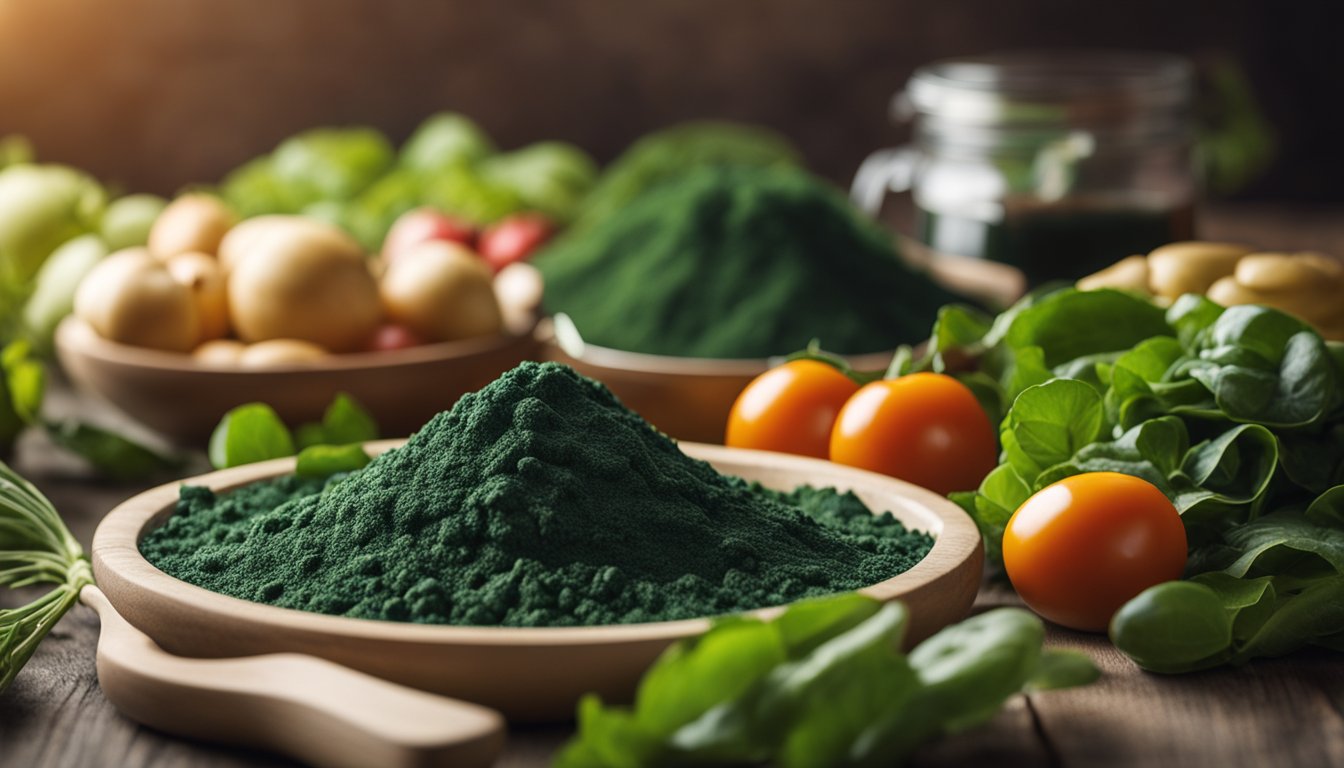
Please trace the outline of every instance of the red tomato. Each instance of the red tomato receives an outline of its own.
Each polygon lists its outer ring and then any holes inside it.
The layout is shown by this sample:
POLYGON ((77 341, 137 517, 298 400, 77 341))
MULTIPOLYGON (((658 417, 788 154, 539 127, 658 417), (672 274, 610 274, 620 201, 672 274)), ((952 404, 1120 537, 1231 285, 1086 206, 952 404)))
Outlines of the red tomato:
POLYGON ((1072 476, 1046 487, 1025 501, 1009 519, 1003 539, 1003 555, 1006 572, 1021 598, 1039 615, 1063 626, 1086 631, 1105 631, 1115 611, 1146 588, 1181 577, 1187 559, 1187 540, 1182 520, 1170 500, 1157 488, 1143 479, 1115 472, 1096 472, 1072 476))
POLYGON ((552 235, 552 225, 548 219, 536 213, 524 213, 508 217, 484 230, 479 239, 479 251, 496 273, 512 263, 525 260, 552 235))
POLYGON ((775 451, 826 458, 832 425, 847 399, 859 389, 856 383, 833 366, 814 360, 795 360, 776 367, 757 377, 740 393, 730 412, 725 441, 728 446, 775 451))
POLYGON ((473 248, 476 241, 476 231, 470 224, 443 214, 432 208, 422 207, 410 211, 398 217, 390 229, 383 243, 382 258, 387 262, 394 260, 414 246, 426 241, 445 240, 473 248))
POLYGON ((385 324, 378 328, 368 345, 369 351, 388 351, 408 348, 422 345, 426 342, 413 331, 403 325, 395 324, 385 324))
POLYGON ((869 383, 851 397, 839 414, 829 441, 829 455, 833 462, 864 468, 897 477, 942 494, 975 488, 997 463, 996 439, 989 419, 971 391, 953 377, 932 373, 917 373, 898 378, 869 383))

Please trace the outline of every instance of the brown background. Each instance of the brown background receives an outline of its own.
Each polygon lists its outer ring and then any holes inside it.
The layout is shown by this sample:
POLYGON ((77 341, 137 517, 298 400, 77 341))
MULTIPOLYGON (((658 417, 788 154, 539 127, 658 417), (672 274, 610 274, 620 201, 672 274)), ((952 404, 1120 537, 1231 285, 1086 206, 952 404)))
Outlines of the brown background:
POLYGON ((838 180, 847 179, 867 151, 898 139, 885 114, 888 99, 917 64, 933 58, 1025 46, 1150 48, 1202 55, 1222 51, 1244 62, 1281 137, 1280 163, 1246 195, 1294 199, 1344 199, 1338 176, 1344 169, 1339 133, 1343 62, 1335 0, 1272 2, 1086 2, 931 0, 555 0, 0 0, 0 133, 26 132, 46 159, 73 162, 129 189, 168 192, 191 180, 210 180, 296 131, 321 124, 372 123, 401 140, 425 114, 448 107, 476 117, 506 147, 542 138, 567 138, 608 159, 639 133, 689 116, 719 116, 762 122, 781 129, 799 143, 817 169, 838 180))

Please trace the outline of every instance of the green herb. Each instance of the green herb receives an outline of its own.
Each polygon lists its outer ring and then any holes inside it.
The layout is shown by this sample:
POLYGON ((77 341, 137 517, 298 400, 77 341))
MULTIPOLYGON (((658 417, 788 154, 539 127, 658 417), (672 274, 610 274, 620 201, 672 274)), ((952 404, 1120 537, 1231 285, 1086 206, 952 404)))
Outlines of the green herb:
POLYGON ((215 429, 208 444, 211 464, 220 469, 294 455, 298 447, 298 473, 305 476, 327 476, 360 468, 370 460, 361 445, 378 437, 377 423, 355 400, 345 393, 339 393, 325 412, 322 422, 300 425, 293 434, 271 407, 262 403, 251 403, 229 410, 215 429))
POLYGON ((595 695, 586 697, 578 707, 578 735, 564 748, 555 764, 560 768, 645 767, 773 763, 782 766, 897 766, 923 742, 987 722, 1009 697, 1017 693, 1085 685, 1100 675, 1086 655, 1042 649, 1044 630, 1040 620, 1020 609, 996 609, 940 631, 904 656, 900 651, 908 614, 900 603, 886 604, 853 593, 795 603, 770 623, 743 617, 720 619, 706 635, 671 646, 643 677, 633 709, 605 707, 595 695))
POLYGON ((57 585, 53 590, 26 605, 12 609, 0 609, 0 693, 4 692, 48 632, 77 599, 81 588, 93 583, 92 572, 81 548, 50 503, 38 490, 0 462, 0 586, 14 588, 43 584, 57 585))
POLYGON ((1179 672, 1288 652, 1304 645, 1339 647, 1344 636, 1344 611, 1319 608, 1344 590, 1344 515, 1339 512, 1344 494, 1344 346, 1324 341, 1299 319, 1259 305, 1223 308, 1199 296, 1184 296, 1165 311, 1142 298, 1114 291, 1082 292, 1068 289, 1038 292, 995 319, 953 307, 941 312, 926 355, 908 362, 907 369, 944 369, 969 360, 980 383, 995 388, 1010 406, 1001 422, 1002 462, 975 491, 952 496, 981 526, 991 564, 1001 563, 999 546, 1008 517, 1033 493, 1064 477, 1091 471, 1118 471, 1144 478, 1167 494, 1181 513, 1191 548, 1187 582, 1160 585, 1141 595, 1116 615, 1111 633, 1118 647, 1148 669, 1179 672))

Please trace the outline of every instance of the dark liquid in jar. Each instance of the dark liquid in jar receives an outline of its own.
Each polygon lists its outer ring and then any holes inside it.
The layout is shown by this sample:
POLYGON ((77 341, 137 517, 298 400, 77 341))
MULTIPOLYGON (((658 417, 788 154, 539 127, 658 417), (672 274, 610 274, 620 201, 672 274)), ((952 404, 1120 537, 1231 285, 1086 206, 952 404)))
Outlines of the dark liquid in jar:
POLYGON ((1194 218, 1192 206, 1160 208, 1074 202, 1051 205, 1006 205, 1004 217, 994 222, 948 213, 939 213, 918 209, 918 238, 936 251, 994 260, 1021 268, 1032 286, 1052 280, 1076 280, 1133 254, 1145 254, 1162 244, 1194 238, 1194 218))

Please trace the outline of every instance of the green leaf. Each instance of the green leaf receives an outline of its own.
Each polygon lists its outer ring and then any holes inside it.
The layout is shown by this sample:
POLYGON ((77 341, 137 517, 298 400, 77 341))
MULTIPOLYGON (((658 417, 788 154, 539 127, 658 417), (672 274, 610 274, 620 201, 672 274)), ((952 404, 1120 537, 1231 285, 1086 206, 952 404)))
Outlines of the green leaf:
POLYGON ((1344 529, 1344 484, 1340 484, 1327 490, 1311 502, 1304 514, 1307 521, 1317 526, 1344 529))
POLYGON ((1344 528, 1317 525, 1303 517, 1286 512, 1280 512, 1228 530, 1224 535, 1225 545, 1240 555, 1223 569, 1233 576, 1290 574, 1305 577, 1317 576, 1326 571, 1344 574, 1344 528))
POLYGON ((1186 581, 1173 581, 1157 585, 1144 591, 1120 608, 1111 620, 1110 639, 1117 648, 1145 670, 1163 673, 1182 673, 1219 665, 1231 659, 1233 622, 1218 593, 1208 585, 1186 581))
POLYGON ((1094 388, 1081 382, 1065 379, 1056 379, 1023 391, 1014 402, 1005 420, 1001 435, 1005 459, 1024 477, 1034 478, 1045 469, 1068 460, 1081 448, 1097 439, 1101 433, 1103 420, 1101 397, 1094 388))
POLYGON ((302 477, 328 477, 337 473, 357 471, 367 465, 371 459, 358 442, 346 445, 314 445, 303 449, 297 456, 295 473, 302 477))
POLYGON ((352 397, 345 393, 339 393, 326 410, 320 424, 305 424, 298 429, 297 444, 301 449, 317 445, 342 445, 365 442, 377 439, 379 435, 376 421, 352 397))
POLYGON ((211 436, 209 447, 209 457, 213 466, 220 469, 289 456, 295 454, 295 446, 289 431, 271 407, 260 403, 253 403, 237 407, 227 412, 211 436))
POLYGON ((1101 673, 1089 656, 1081 652, 1069 650, 1047 650, 1042 653, 1037 669, 1026 683, 1024 689, 1028 692, 1054 690, 1087 685, 1099 679, 1101 673))
POLYGON ((1052 368, 1087 355, 1124 351, 1149 338, 1171 334, 1162 309, 1145 299, 1128 293, 1112 290, 1081 291, 1066 289, 1052 294, 1020 312, 1006 333, 1005 340, 1011 348, 1039 347, 1043 350, 1045 366, 1052 368))
POLYGON ((171 471, 181 467, 182 463, 177 457, 166 455, 113 432, 76 420, 45 423, 46 431, 54 443, 82 458, 101 474, 119 480, 137 480, 171 471))
POLYGON ((1337 370, 1322 339, 1317 333, 1295 318, 1267 307, 1246 305, 1228 308, 1201 336, 1197 350, 1199 359, 1188 366, 1184 373, 1204 385, 1213 395, 1223 418, 1275 427, 1298 427, 1315 423, 1338 404, 1340 395, 1336 387, 1337 370))
POLYGON ((1216 322, 1225 310, 1222 306, 1199 294, 1185 294, 1177 299, 1166 312, 1166 322, 1177 331, 1177 335, 1182 346, 1189 347, 1195 345, 1197 337, 1216 322))

